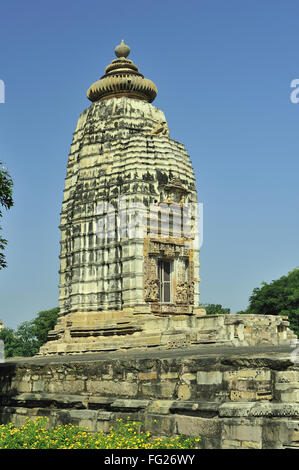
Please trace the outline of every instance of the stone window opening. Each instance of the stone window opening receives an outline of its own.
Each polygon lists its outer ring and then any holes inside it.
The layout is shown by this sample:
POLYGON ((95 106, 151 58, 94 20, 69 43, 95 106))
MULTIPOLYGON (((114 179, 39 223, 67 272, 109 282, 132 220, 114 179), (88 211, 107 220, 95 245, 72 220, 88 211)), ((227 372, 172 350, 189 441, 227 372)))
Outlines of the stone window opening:
POLYGON ((172 300, 172 291, 171 287, 172 275, 172 267, 173 263, 171 261, 167 260, 159 260, 158 268, 158 272, 160 288, 160 299, 159 299, 161 303, 170 303, 172 300))
POLYGON ((185 282, 188 282, 189 278, 189 261, 187 258, 185 261, 185 282))

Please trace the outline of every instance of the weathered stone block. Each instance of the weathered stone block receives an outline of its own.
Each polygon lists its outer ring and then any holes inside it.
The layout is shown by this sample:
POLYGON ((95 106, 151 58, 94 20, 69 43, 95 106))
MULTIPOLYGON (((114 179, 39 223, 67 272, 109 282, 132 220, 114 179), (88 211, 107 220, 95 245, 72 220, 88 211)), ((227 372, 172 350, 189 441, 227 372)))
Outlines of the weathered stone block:
POLYGON ((299 383, 297 382, 279 382, 275 384, 275 389, 278 391, 290 391, 298 389, 299 391, 299 383))
POLYGON ((178 387, 178 391, 177 393, 178 399, 187 400, 191 397, 191 390, 189 386, 187 385, 181 385, 178 387))
POLYGON ((211 419, 189 416, 184 416, 176 415, 175 418, 176 433, 178 434, 194 436, 216 436, 220 434, 221 424, 218 418, 211 419))
POLYGON ((241 448, 244 449, 261 449, 262 447, 262 443, 260 442, 246 441, 242 441, 241 444, 241 448))
POLYGON ((231 390, 230 395, 230 399, 233 401, 251 401, 255 399, 256 397, 256 392, 254 391, 245 391, 231 390))
POLYGON ((151 372, 147 372, 139 373, 138 375, 138 379, 142 381, 147 380, 153 380, 157 379, 157 372, 155 371, 149 371, 151 372))
POLYGON ((171 406, 173 403, 173 401, 171 400, 153 400, 155 401, 150 401, 150 402, 147 408, 147 413, 152 414, 157 414, 161 415, 162 414, 168 414, 171 406))
POLYGON ((32 386, 32 391, 35 392, 44 392, 46 389, 46 385, 44 380, 34 380, 32 386))
POLYGON ((85 383, 83 380, 65 381, 57 380, 55 381, 51 381, 49 384, 49 392, 53 393, 57 392, 58 393, 78 393, 84 391, 85 387, 85 383))
POLYGON ((193 381, 195 381, 197 377, 196 378, 196 374, 187 373, 183 373, 185 374, 182 374, 180 378, 181 382, 186 383, 184 384, 189 384, 193 381))
POLYGON ((263 423, 262 442, 268 447, 272 447, 275 442, 275 448, 281 448, 285 442, 288 442, 289 438, 286 423, 284 419, 274 420, 266 419, 263 423))
POLYGON ((175 391, 176 387, 176 383, 170 382, 165 382, 160 384, 160 396, 163 398, 173 398, 174 396, 175 391))
POLYGON ((264 392, 260 392, 249 390, 242 391, 236 390, 231 390, 230 395, 230 399, 233 401, 242 401, 263 400, 271 400, 273 397, 272 393, 268 391, 264 392))
POLYGON ((171 372, 166 372, 164 373, 163 371, 160 375, 160 379, 163 380, 169 380, 178 378, 179 375, 178 372, 174 372, 170 371, 171 372))
POLYGON ((87 410, 71 410, 69 413, 70 419, 79 426, 87 429, 90 431, 95 431, 97 427, 96 425, 97 417, 97 411, 87 410))
POLYGON ((118 399, 114 401, 113 401, 112 405, 114 408, 118 408, 137 409, 142 409, 146 408, 149 403, 149 400, 126 399, 118 399))
POLYGON ((255 403, 254 402, 248 403, 231 403, 227 402, 229 403, 223 403, 223 404, 219 406, 219 416, 222 417, 239 417, 248 416, 248 415, 254 407, 255 403))
POLYGON ((222 444, 222 449, 240 449, 241 447, 241 442, 239 440, 235 440, 223 439, 222 444))
POLYGON ((275 380, 277 384, 280 383, 298 383, 298 388, 299 386, 299 371, 293 370, 289 370, 285 371, 276 371, 274 372, 275 376, 275 380))
POLYGON ((223 427, 223 439, 232 440, 246 441, 257 442, 261 442, 262 434, 262 425, 257 425, 252 422, 248 420, 247 422, 241 419, 240 418, 239 422, 235 422, 227 425, 227 419, 223 427))
POLYGON ((86 388, 87 392, 93 393, 97 393, 101 394, 105 396, 127 396, 129 397, 137 395, 137 388, 135 383, 129 382, 117 382, 111 381, 105 380, 107 381, 87 381, 86 388))
POLYGON ((282 402, 290 402, 299 403, 299 389, 293 389, 295 390, 290 390, 282 392, 281 393, 280 397, 282 402))
POLYGON ((26 381, 21 380, 19 381, 12 381, 11 388, 13 389, 15 389, 19 392, 31 392, 32 390, 32 385, 30 381, 26 380, 26 381))
POLYGON ((290 436, 291 443, 292 442, 298 442, 299 444, 299 431, 297 430, 298 431, 293 431, 290 436))
POLYGON ((270 381, 271 379, 271 371, 267 369, 241 369, 237 370, 225 371, 223 374, 223 380, 231 382, 232 381, 248 380, 263 381, 270 381))
POLYGON ((145 420, 145 429, 149 430, 152 434, 154 436, 166 435, 167 436, 173 435, 174 431, 174 426, 175 418, 174 416, 164 415, 153 415, 147 414, 145 420))
POLYGON ((218 385, 222 383, 222 372, 218 371, 201 371, 197 372, 197 383, 200 385, 218 385))

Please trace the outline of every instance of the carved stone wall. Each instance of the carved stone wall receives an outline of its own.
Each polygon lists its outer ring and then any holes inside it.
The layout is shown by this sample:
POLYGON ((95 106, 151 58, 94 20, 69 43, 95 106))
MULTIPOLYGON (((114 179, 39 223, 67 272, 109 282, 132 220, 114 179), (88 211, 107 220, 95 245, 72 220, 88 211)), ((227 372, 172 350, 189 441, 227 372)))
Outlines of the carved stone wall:
MULTIPOLYGON (((170 192, 172 180, 180 195, 188 192, 190 201, 196 202, 196 191, 192 165, 183 145, 171 139, 167 133, 154 134, 152 130, 162 122, 166 122, 163 112, 149 103, 123 97, 93 103, 80 117, 75 131, 69 157, 61 217, 60 313, 64 315, 73 312, 82 312, 108 310, 119 310, 144 303, 144 298, 150 296, 148 290, 155 291, 155 282, 143 280, 143 239, 139 237, 139 241, 130 233, 120 231, 123 216, 133 222, 137 212, 134 208, 139 204, 147 211, 155 201, 160 201, 161 190, 166 194, 165 185, 170 192), (128 211, 124 214, 120 211, 120 198, 125 199, 128 211)), ((166 244, 164 256, 174 256, 175 245, 166 244)))
POLYGON ((152 256, 146 256, 144 259, 144 293, 146 302, 159 302, 160 294, 159 295, 160 287, 160 282, 157 274, 158 268, 157 263, 157 259, 152 256))

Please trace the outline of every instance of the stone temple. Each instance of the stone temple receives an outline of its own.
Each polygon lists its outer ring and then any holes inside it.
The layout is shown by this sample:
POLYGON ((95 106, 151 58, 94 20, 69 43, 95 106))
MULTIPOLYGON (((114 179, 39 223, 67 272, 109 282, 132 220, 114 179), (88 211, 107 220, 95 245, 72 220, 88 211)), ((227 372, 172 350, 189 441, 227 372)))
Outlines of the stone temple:
POLYGON ((88 89, 87 96, 92 105, 80 115, 74 134, 68 161, 61 215, 60 292, 59 300, 60 316, 54 330, 50 331, 48 341, 40 350, 40 354, 64 354, 150 347, 179 347, 189 344, 211 343, 254 344, 258 341, 256 331, 260 331, 259 340, 278 343, 286 339, 289 333, 285 320, 280 317, 255 319, 255 327, 251 328, 252 316, 223 315, 208 317, 199 302, 199 280, 200 214, 193 169, 184 145, 171 138, 164 113, 152 104, 157 94, 156 85, 140 73, 138 68, 128 57, 130 49, 123 41, 115 50, 116 58, 106 67, 105 74, 88 89))
POLYGON ((50 333, 48 345, 41 350, 48 353, 55 352, 97 351, 113 348, 160 344, 163 330, 170 332, 169 319, 173 329, 190 329, 192 316, 206 313, 199 305, 199 265, 197 233, 196 229, 198 208, 194 174, 190 159, 183 145, 170 138, 165 114, 152 104, 157 94, 156 85, 140 73, 138 68, 128 57, 130 49, 123 41, 115 50, 116 57, 106 69, 105 75, 88 89, 87 95, 92 105, 80 115, 75 131, 68 161, 64 197, 61 214, 60 297, 60 318, 55 330, 50 333))
POLYGON ((163 112, 152 105, 158 90, 153 82, 144 78, 134 63, 128 59, 129 48, 123 43, 116 48, 116 57, 106 69, 105 75, 88 89, 88 97, 93 104, 79 116, 69 156, 61 216, 60 318, 37 357, 11 358, 0 362, 0 424, 12 423, 18 427, 38 416, 48 416, 50 427, 68 424, 106 433, 121 418, 139 421, 152 436, 200 436, 199 447, 205 449, 299 449, 299 395, 298 340, 291 330, 286 317, 269 315, 207 315, 199 302, 199 250, 201 243, 201 219, 192 167, 184 146, 171 138, 163 112))

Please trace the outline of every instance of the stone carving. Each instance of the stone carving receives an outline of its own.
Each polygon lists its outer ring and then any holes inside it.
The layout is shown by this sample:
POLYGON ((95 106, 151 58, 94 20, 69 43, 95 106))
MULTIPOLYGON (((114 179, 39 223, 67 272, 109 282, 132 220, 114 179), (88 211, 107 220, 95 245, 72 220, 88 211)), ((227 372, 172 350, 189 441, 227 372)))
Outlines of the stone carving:
POLYGON ((144 293, 145 301, 151 302, 155 302, 159 301, 159 291, 160 285, 159 280, 157 277, 157 262, 155 258, 147 256, 144 261, 144 293))
POLYGON ((149 245, 149 253, 152 254, 157 254, 157 256, 160 252, 160 243, 152 241, 151 241, 149 245))
POLYGON ((176 303, 183 304, 189 303, 189 286, 188 282, 184 281, 186 282, 179 282, 176 287, 176 303))
POLYGON ((189 292, 188 296, 189 298, 189 304, 193 304, 194 302, 194 284, 195 284, 194 280, 190 280, 192 281, 189 281, 188 288, 189 292))
POLYGON ((173 246, 175 245, 165 244, 161 250, 163 254, 166 258, 173 258, 175 255, 175 248, 177 247, 173 246))
POLYGON ((176 286, 176 291, 175 302, 179 304, 193 304, 194 300, 194 281, 192 280, 190 281, 179 281, 176 286))
POLYGON ((169 136, 169 131, 168 126, 166 121, 163 121, 163 122, 156 124, 152 131, 151 132, 152 135, 165 135, 169 136))
POLYGON ((184 257, 184 258, 189 257, 190 250, 184 247, 183 242, 183 241, 179 244, 177 244, 169 242, 163 240, 159 241, 155 240, 156 241, 150 241, 148 250, 149 254, 160 256, 175 257, 175 256, 184 257))
POLYGON ((145 300, 149 302, 155 302, 159 301, 159 292, 160 284, 159 279, 155 278, 155 279, 146 280, 144 288, 145 288, 145 300))
POLYGON ((190 191, 186 189, 180 178, 172 178, 168 183, 160 186, 160 188, 162 191, 162 201, 169 204, 173 204, 178 203, 176 204, 182 205, 185 201, 186 197, 190 192, 190 191))

